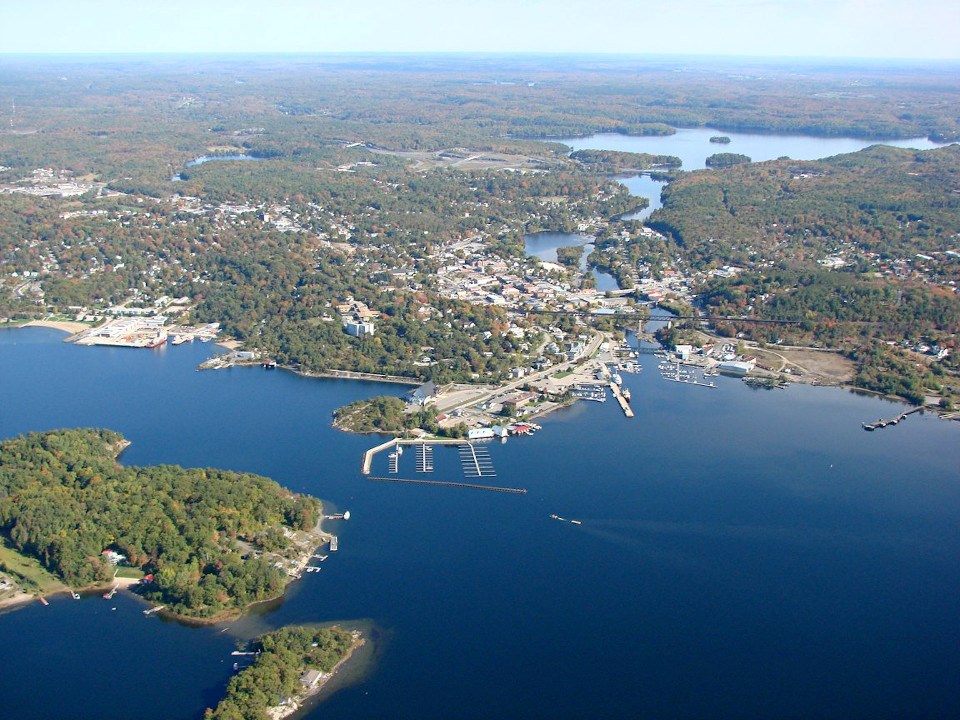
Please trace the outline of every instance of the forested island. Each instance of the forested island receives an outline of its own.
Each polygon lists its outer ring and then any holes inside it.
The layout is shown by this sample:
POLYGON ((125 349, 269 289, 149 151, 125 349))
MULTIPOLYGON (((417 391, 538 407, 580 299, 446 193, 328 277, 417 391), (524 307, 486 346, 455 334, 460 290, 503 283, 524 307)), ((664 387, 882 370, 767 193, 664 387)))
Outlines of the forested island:
POLYGON ((317 530, 321 507, 318 499, 289 492, 267 477, 210 469, 185 469, 177 466, 123 467, 116 457, 128 443, 120 434, 106 430, 78 429, 29 434, 0 442, 0 538, 17 552, 40 561, 43 567, 72 589, 112 585, 119 570, 135 571, 142 579, 134 590, 151 602, 164 605, 169 613, 184 618, 212 620, 236 614, 251 604, 279 596, 305 558, 323 541, 317 530))
POLYGON ((737 153, 717 153, 706 158, 705 163, 708 168, 724 168, 751 162, 751 158, 745 155, 737 153))
POLYGON ((364 641, 358 632, 349 632, 338 627, 289 626, 257 638, 245 646, 246 652, 256 653, 256 658, 250 666, 242 670, 229 681, 225 696, 215 708, 206 710, 205 720, 262 720, 266 717, 284 718, 300 709, 307 698, 321 689, 332 673, 364 641))
POLYGON ((681 168, 682 160, 678 157, 670 155, 657 155, 642 153, 583 149, 574 152, 569 156, 590 169, 603 174, 612 174, 636 172, 641 172, 655 168, 664 169, 672 169, 681 168))

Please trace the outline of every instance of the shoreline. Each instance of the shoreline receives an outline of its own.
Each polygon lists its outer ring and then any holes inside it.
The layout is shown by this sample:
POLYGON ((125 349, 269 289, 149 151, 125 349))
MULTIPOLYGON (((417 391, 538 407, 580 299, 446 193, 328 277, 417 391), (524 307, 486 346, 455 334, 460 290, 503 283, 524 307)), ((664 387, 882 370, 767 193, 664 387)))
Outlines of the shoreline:
POLYGON ((114 578, 110 581, 105 583, 96 583, 77 589, 66 587, 46 593, 21 591, 8 598, 0 599, 0 614, 18 609, 32 601, 38 601, 42 598, 53 598, 68 594, 93 594, 108 591, 115 587, 119 590, 126 590, 141 583, 138 578, 114 578))
POLYGON ((27 327, 40 327, 58 330, 66 333, 70 335, 74 335, 85 330, 90 329, 94 325, 73 321, 59 321, 38 319, 28 321, 21 324, 16 324, 9 326, 15 329, 27 327))
MULTIPOLYGON (((420 380, 398 376, 381 375, 347 370, 331 370, 319 372, 307 371, 279 364, 276 368, 290 372, 301 377, 319 379, 343 379, 408 385, 412 387, 422 384, 420 380)), ((776 373, 790 384, 803 384, 824 387, 833 387, 871 394, 875 396, 909 405, 914 405, 905 398, 887 395, 856 386, 852 381, 828 380, 816 373, 810 373, 815 377, 782 376, 782 373, 776 373)), ((53 329, 73 335, 92 326, 82 323, 66 321, 32 320, 21 324, 12 324, 7 326, 13 329, 28 327, 41 327, 53 329)), ((948 420, 960 420, 960 414, 956 411, 945 411, 937 406, 925 405, 920 407, 948 420)), ((234 338, 226 338, 215 343, 232 351, 242 346, 242 341, 234 338)), ((573 404, 573 402, 560 404, 547 410, 531 415, 529 419, 536 419, 573 404)), ((334 420, 333 426, 340 431, 362 435, 369 434, 396 434, 382 431, 367 431, 359 432, 338 426, 334 420)), ((258 363, 234 363, 238 367, 252 367, 258 363)), ((703 333, 714 340, 718 337, 703 333)))
POLYGON ((18 591, 11 596, 6 598, 0 599, 0 614, 15 610, 28 603, 37 600, 38 596, 24 591, 18 591))
POLYGON ((311 700, 317 697, 324 690, 337 674, 353 657, 356 652, 366 645, 367 639, 357 630, 353 631, 354 641, 346 653, 329 672, 324 675, 316 684, 299 692, 284 705, 269 707, 264 711, 271 720, 285 720, 296 715, 302 711, 310 709, 311 700))
MULTIPOLYGON (((334 536, 322 528, 324 518, 321 511, 321 515, 313 529, 305 532, 313 539, 319 541, 304 548, 296 558, 293 566, 294 570, 287 572, 287 580, 277 595, 253 602, 239 608, 229 608, 209 617, 193 617, 166 610, 159 611, 164 617, 187 625, 197 627, 214 625, 235 620, 251 611, 255 606, 282 600, 291 584, 300 579, 313 554, 334 536)), ((125 590, 151 608, 161 607, 161 603, 155 603, 129 590, 141 584, 140 578, 113 577, 110 581, 96 583, 76 589, 65 586, 47 593, 21 591, 8 598, 0 599, 0 614, 14 611, 33 601, 39 601, 41 597, 52 598, 71 593, 88 595, 95 593, 107 592, 114 588, 118 590, 125 590)))
MULTIPOLYGON (((321 515, 313 529, 306 532, 313 538, 320 541, 315 544, 310 544, 309 549, 304 548, 295 561, 294 566, 295 570, 287 570, 287 579, 279 593, 273 596, 261 599, 238 608, 229 608, 209 617, 198 617, 183 615, 167 610, 162 610, 158 613, 166 618, 188 625, 196 627, 210 626, 226 622, 232 622, 247 614, 257 606, 280 601, 285 597, 288 587, 293 583, 301 579, 304 571, 310 560, 319 548, 330 541, 334 535, 323 530, 322 525, 324 518, 321 510, 321 515)), ((156 603, 136 595, 152 608, 160 607, 160 603, 156 603)))

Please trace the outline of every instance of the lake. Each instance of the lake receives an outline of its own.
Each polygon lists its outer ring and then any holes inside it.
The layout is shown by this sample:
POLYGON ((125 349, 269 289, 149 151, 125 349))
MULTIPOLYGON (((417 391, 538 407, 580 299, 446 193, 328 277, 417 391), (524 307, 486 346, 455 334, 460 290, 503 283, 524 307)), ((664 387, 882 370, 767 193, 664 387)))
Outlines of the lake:
MULTIPOLYGON (((200 156, 189 161, 184 164, 184 168, 192 167, 204 164, 208 162, 247 161, 258 161, 262 159, 254 156, 243 154, 230 154, 224 155, 200 156)), ((171 182, 179 182, 183 181, 182 173, 171 176, 171 182)))
MULTIPOLYGON (((891 429, 865 433, 860 422, 895 415, 902 406, 836 389, 798 386, 776 391, 753 391, 736 379, 720 377, 714 390, 662 381, 651 362, 637 375, 624 375, 638 417, 627 421, 615 403, 583 403, 543 419, 541 433, 488 446, 500 485, 528 488, 526 496, 370 482, 359 476, 360 454, 378 439, 340 433, 329 427, 333 408, 362 396, 403 393, 400 386, 308 378, 257 368, 194 372, 213 347, 201 344, 146 350, 66 345, 55 330, 0 330, 0 437, 56 427, 99 426, 120 430, 134 443, 121 458, 127 464, 173 463, 259 472, 351 511, 351 521, 336 524, 341 549, 324 563, 324 571, 293 584, 284 601, 224 628, 190 628, 142 615, 143 606, 130 597, 52 600, 0 616, 0 644, 5 650, 0 690, 5 717, 96 719, 121 712, 140 718, 200 718, 231 675, 233 641, 288 623, 370 617, 383 631, 379 660, 362 683, 339 691, 309 716, 321 718, 581 718, 960 717, 960 617, 955 610, 960 582, 960 425, 920 413, 891 429), (582 520, 581 526, 550 520, 551 513, 582 520)), ((436 449, 436 479, 462 478, 455 449, 436 449)), ((414 452, 401 458, 401 475, 413 471, 414 452)))
MULTIPOLYGON (((704 169, 706 158, 716 153, 727 152, 747 155, 755 162, 770 160, 785 156, 798 160, 814 160, 857 151, 875 144, 883 144, 920 150, 933 149, 945 144, 932 142, 926 138, 914 138, 897 140, 807 136, 728 132, 705 128, 679 129, 673 136, 633 136, 609 133, 577 138, 565 138, 554 140, 570 147, 572 151, 589 149, 672 155, 682 158, 682 170, 704 169), (732 140, 729 144, 710 143, 712 136, 726 136, 732 140)), ((660 192, 665 183, 651 180, 646 174, 618 179, 635 195, 648 198, 651 202, 647 208, 624 217, 628 219, 644 219, 660 206, 660 192)))

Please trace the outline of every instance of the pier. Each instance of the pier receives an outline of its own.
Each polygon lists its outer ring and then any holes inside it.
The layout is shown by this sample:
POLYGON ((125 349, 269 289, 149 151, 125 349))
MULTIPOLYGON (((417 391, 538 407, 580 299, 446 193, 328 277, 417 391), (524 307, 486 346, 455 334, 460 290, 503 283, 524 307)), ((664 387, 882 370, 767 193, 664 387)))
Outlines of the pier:
POLYGON ((620 387, 616 383, 611 381, 609 387, 624 413, 627 418, 634 418, 634 412, 620 390, 620 387))
POLYGON ((369 475, 372 469, 373 458, 382 451, 398 446, 427 444, 431 446, 436 445, 463 445, 464 441, 460 439, 437 438, 425 439, 416 439, 402 440, 397 438, 393 438, 364 452, 361 465, 361 473, 364 475, 369 475))
POLYGON ((425 443, 420 443, 417 448, 417 472, 424 473, 428 473, 433 472, 434 467, 433 460, 433 447, 425 443))
POLYGON ((371 481, 436 486, 465 488, 505 493, 516 494, 527 494, 527 489, 484 485, 460 482, 417 479, 407 479, 391 477, 367 477, 371 481))
POLYGON ((496 475, 488 449, 485 447, 476 448, 473 444, 465 443, 460 445, 459 452, 464 474, 466 477, 495 477, 496 475))
POLYGON ((916 407, 899 415, 895 418, 889 419, 879 419, 875 422, 871 423, 862 423, 863 430, 872 431, 889 426, 897 425, 908 416, 921 410, 921 407, 916 407))

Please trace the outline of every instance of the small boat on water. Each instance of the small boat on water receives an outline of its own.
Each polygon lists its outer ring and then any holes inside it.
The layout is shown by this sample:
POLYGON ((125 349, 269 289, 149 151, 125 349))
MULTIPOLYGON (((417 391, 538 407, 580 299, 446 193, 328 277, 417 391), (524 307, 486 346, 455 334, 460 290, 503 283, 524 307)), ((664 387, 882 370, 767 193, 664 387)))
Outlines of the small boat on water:
POLYGON ((627 401, 625 402, 631 402, 631 398, 632 396, 630 391, 629 388, 625 388, 622 392, 623 399, 627 401))

